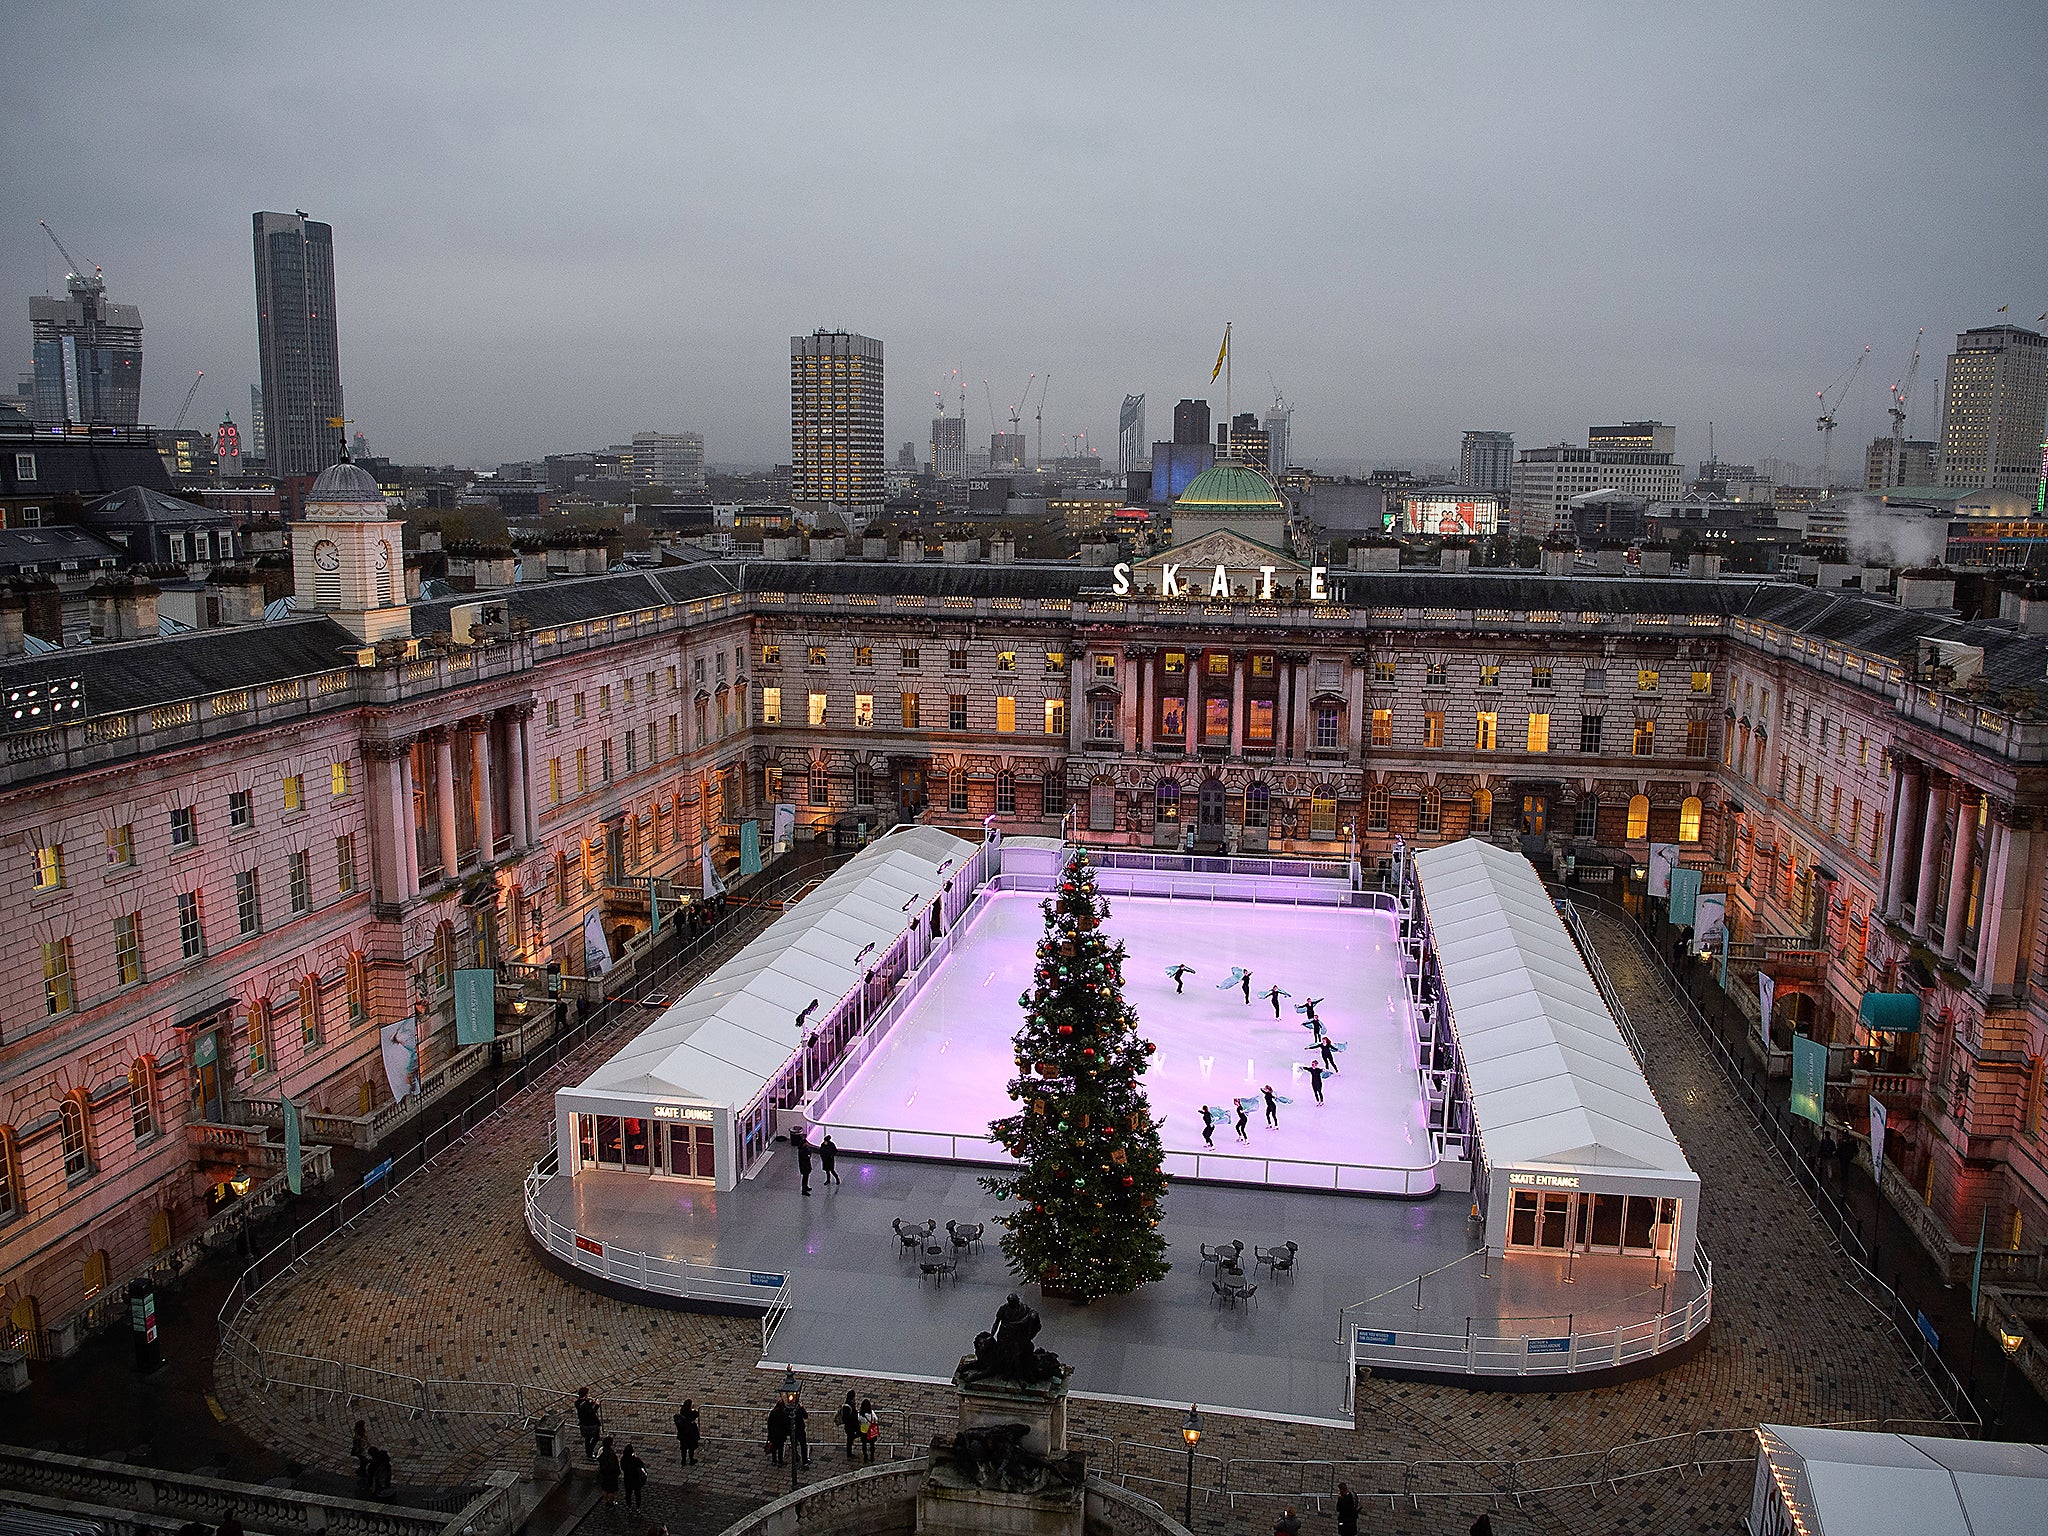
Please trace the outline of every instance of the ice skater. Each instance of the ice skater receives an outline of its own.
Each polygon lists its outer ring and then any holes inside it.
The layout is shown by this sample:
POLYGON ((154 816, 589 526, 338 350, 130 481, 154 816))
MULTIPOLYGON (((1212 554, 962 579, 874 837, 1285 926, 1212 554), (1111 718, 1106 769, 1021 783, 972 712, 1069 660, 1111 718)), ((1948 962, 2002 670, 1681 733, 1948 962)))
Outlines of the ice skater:
POLYGON ((1205 1104, 1201 1108, 1202 1130, 1202 1136, 1205 1146, 1213 1150, 1213 1138, 1215 1122, 1215 1114, 1212 1108, 1205 1104))
POLYGON ((1271 1084, 1262 1086, 1261 1094, 1264 1104, 1266 1125, 1270 1128, 1278 1128, 1278 1101, 1271 1084))
POLYGON ((1252 1100, 1241 1098, 1236 1101, 1236 1112, 1234 1126, 1237 1139, 1242 1142, 1248 1142, 1247 1128, 1248 1124, 1249 1106, 1252 1100))
POLYGON ((1227 990, 1241 986, 1244 990, 1246 1001, 1249 1002, 1250 973, 1241 967, 1233 967, 1229 976, 1217 984, 1217 990, 1227 990))
POLYGON ((1316 1042, 1315 1049, 1321 1056, 1325 1071, 1331 1074, 1336 1074, 1335 1051, 1340 1047, 1325 1034, 1316 1042))
POLYGON ((1281 1000, 1292 995, 1282 989, 1276 983, 1271 986, 1261 995, 1267 998, 1271 1003, 1274 1017, 1277 1021, 1281 1018, 1281 1000))
POLYGON ((1310 997, 1296 1007, 1296 1011, 1304 1015, 1306 1026, 1315 1029, 1320 1029, 1321 1022, 1317 1013, 1318 1005, 1325 999, 1310 997))
POLYGON ((1184 988, 1184 978, 1189 975, 1195 974, 1194 967, 1184 964, 1176 964, 1167 968, 1165 974, 1175 982, 1176 995, 1182 995, 1184 988))
POLYGON ((1324 1104, 1324 1070, 1322 1064, 1312 1062, 1306 1065, 1315 1102, 1319 1105, 1324 1104))
POLYGON ((1243 993, 1244 1004, 1248 1007, 1252 999, 1252 973, 1248 970, 1241 970, 1239 974, 1243 993))

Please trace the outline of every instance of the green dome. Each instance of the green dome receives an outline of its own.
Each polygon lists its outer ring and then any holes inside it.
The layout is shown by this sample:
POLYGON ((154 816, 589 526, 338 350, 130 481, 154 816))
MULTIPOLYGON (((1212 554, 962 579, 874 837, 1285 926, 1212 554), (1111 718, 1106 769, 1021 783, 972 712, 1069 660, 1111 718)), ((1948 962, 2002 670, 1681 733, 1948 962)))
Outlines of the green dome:
POLYGON ((1247 509, 1284 510, 1285 504, 1267 477, 1257 469, 1239 462, 1224 460, 1196 474, 1174 505, 1191 509, 1247 509))

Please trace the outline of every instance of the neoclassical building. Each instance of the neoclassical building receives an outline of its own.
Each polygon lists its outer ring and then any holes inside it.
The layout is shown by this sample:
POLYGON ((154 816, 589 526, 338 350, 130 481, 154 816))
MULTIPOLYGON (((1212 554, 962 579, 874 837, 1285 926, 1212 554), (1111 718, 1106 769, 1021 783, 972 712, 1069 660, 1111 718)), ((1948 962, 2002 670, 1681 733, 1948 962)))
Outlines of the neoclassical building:
MULTIPOLYGON (((2031 604, 2011 622, 1961 622, 1923 582, 1897 602, 1776 582, 1495 572, 1321 571, 1223 522, 1130 566, 734 561, 534 582, 453 602, 407 601, 400 533, 368 478, 344 464, 324 473, 294 534, 299 596, 289 618, 23 655, 20 596, 0 593, 0 688, 80 687, 77 713, 10 730, 0 781, 7 917, 0 995, 0 1314, 25 1333, 77 1313, 201 1226, 291 1101, 316 1115, 371 1117, 390 1102, 385 1032, 416 1019, 422 1075, 453 1058, 450 993, 456 968, 553 961, 580 973, 591 913, 612 942, 642 921, 649 878, 695 889, 705 846, 728 868, 739 824, 788 803, 804 830, 873 828, 900 817, 1058 831, 1108 845, 1383 859, 1394 846, 1485 835, 1624 873, 1666 841, 1727 889, 1738 939, 1776 945, 1785 1024, 1855 1048, 1892 1111, 1891 1159, 1942 1230, 2037 1247, 2048 1226, 2041 1111, 2048 1040, 2048 927, 2041 923, 2048 731, 2033 701, 2048 659, 2031 604), (1860 1016, 1866 993, 1918 996, 1918 1032, 1874 1031, 1860 1016)), ((135 612, 109 633, 154 632, 135 612)))

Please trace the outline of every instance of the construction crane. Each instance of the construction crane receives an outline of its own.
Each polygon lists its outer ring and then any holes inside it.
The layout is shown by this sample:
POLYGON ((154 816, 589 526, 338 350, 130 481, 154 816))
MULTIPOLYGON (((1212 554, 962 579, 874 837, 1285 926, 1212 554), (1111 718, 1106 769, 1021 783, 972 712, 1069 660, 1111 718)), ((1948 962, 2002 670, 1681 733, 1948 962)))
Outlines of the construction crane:
POLYGON ((1042 470, 1043 466, 1043 408, 1045 392, 1049 385, 1049 372, 1045 377, 1045 382, 1040 385, 1040 394, 1035 417, 1037 438, 1036 457, 1037 467, 1042 470))
POLYGON ((985 395, 988 401, 992 435, 1001 431, 993 403, 992 388, 989 380, 985 377, 984 381, 985 395))
POLYGON ((39 221, 40 226, 67 263, 67 285, 90 291, 104 292, 104 284, 100 268, 96 265, 92 266, 90 278, 86 276, 86 266, 70 253, 46 221, 39 221))
POLYGON ((1837 424, 1837 413, 1871 348, 1867 345, 1841 377, 1827 389, 1816 393, 1822 409, 1815 423, 1822 436, 1823 455, 1821 496, 1825 499, 1832 497, 1831 466, 1831 435, 1837 424))
POLYGON ((1895 487, 1903 483, 1903 445, 1908 423, 1909 399, 1915 383, 1920 359, 1921 339, 1924 335, 1924 327, 1917 331, 1908 368, 1902 380, 1890 386, 1892 402, 1888 409, 1892 424, 1892 447, 1889 485, 1895 487))
POLYGON ((185 396, 172 425, 172 432, 181 430, 200 383, 204 376, 203 369, 195 377, 185 396))

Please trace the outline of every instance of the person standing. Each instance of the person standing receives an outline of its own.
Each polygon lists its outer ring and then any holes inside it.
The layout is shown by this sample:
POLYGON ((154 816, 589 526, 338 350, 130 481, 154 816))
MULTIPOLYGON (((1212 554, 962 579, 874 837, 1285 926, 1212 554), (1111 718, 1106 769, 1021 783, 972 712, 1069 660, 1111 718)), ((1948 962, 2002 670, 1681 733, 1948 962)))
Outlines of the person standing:
POLYGON ((611 1436, 602 1437, 597 1469, 599 1482, 603 1495, 603 1503, 608 1509, 614 1506, 620 1486, 621 1476, 620 1460, 614 1451, 611 1436))
POLYGON ((1277 1102, 1275 1091, 1268 1083, 1261 1088, 1261 1096, 1264 1102, 1265 1117, 1268 1128, 1277 1128, 1278 1123, 1277 1102))
POLYGON ((802 1466, 809 1467, 810 1457, 807 1430, 807 1411, 799 1400, 791 1405, 789 1416, 790 1438, 790 1452, 792 1459, 802 1466))
POLYGON ((371 1495, 377 1496, 388 1492, 392 1486, 393 1478, 392 1464, 388 1452, 381 1447, 372 1446, 368 1460, 371 1495))
POLYGON ((1313 1096, 1316 1103, 1320 1105, 1325 1102, 1323 1085, 1324 1071, 1320 1063, 1310 1063, 1308 1069, 1313 1096))
POLYGON ((1360 1510, 1359 1499, 1346 1483, 1339 1482, 1336 1510, 1338 1536, 1358 1536, 1358 1526, 1360 1510))
POLYGON ((1323 1036, 1317 1042, 1315 1048, 1322 1058, 1324 1069, 1327 1073, 1334 1074, 1337 1070, 1334 1058, 1335 1046, 1329 1037, 1323 1036))
POLYGON ((601 1433, 600 1405, 586 1385, 578 1389, 575 1401, 575 1412, 578 1424, 583 1437, 586 1457, 595 1458, 601 1433))
POLYGON ((1246 1100, 1241 1098, 1237 1101, 1234 1128, 1238 1140, 1242 1142, 1248 1142, 1247 1128, 1248 1122, 1248 1105, 1246 1100))
POLYGON ((790 1139, 797 1153, 803 1195, 807 1197, 812 1194, 810 1184, 813 1162, 812 1149, 808 1141, 803 1128, 799 1126, 790 1133, 790 1139))
POLYGON ((1239 976, 1245 1005, 1249 1006, 1252 996, 1251 992, 1252 974, 1249 970, 1240 970, 1239 976))
POLYGON ((633 1510, 641 1509, 642 1494, 647 1481, 647 1470, 644 1461, 638 1457, 633 1446, 629 1445, 620 1459, 620 1469, 626 1508, 633 1510))
POLYGON ((1281 999, 1292 995, 1283 990, 1275 982, 1263 995, 1271 1002, 1273 1014, 1276 1020, 1281 1019, 1281 999))
POLYGON ((825 1185, 830 1186, 842 1183, 836 1171, 837 1146, 828 1130, 821 1143, 819 1150, 819 1157, 825 1185))
POLYGON ((860 1429, 856 1393, 850 1389, 835 1414, 835 1421, 843 1433, 847 1460, 855 1459, 860 1429))
POLYGON ((1212 1107, 1205 1104, 1201 1107, 1202 1130, 1202 1137, 1206 1148, 1213 1149, 1213 1140, 1215 1117, 1212 1107))
POLYGON ((674 1424, 677 1435, 681 1465, 694 1465, 701 1435, 699 1412, 691 1399, 686 1399, 674 1417, 674 1424))
POLYGON ((858 1417, 862 1446, 862 1459, 864 1463, 872 1463, 875 1459, 877 1445, 880 1437, 879 1415, 874 1409, 871 1399, 864 1398, 860 1401, 858 1417))
POLYGON ((1184 980, 1187 975, 1195 974, 1194 968, 1185 964, 1175 964, 1167 969, 1167 974, 1174 980, 1176 995, 1182 995, 1184 991, 1184 980))
POLYGON ((1299 1536, 1302 1528, 1300 1520, 1291 1507, 1286 1507, 1274 1524, 1274 1536, 1299 1536))
POLYGON ((788 1405, 778 1398, 768 1413, 766 1426, 767 1442, 773 1464, 780 1466, 783 1462, 784 1448, 790 1436, 790 1413, 788 1405))

